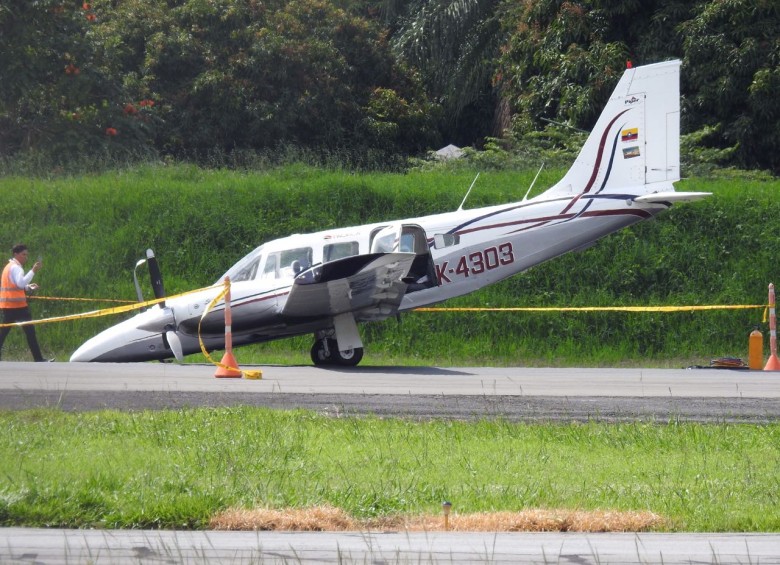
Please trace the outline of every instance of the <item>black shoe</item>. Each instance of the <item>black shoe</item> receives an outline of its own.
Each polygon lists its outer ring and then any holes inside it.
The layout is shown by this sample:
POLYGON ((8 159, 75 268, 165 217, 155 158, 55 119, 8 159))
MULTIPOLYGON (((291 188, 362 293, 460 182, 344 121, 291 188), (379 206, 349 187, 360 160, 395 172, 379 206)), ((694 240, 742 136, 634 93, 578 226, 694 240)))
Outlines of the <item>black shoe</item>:
POLYGON ((54 362, 55 360, 55 358, 50 358, 48 359, 41 359, 35 361, 37 362, 54 362))

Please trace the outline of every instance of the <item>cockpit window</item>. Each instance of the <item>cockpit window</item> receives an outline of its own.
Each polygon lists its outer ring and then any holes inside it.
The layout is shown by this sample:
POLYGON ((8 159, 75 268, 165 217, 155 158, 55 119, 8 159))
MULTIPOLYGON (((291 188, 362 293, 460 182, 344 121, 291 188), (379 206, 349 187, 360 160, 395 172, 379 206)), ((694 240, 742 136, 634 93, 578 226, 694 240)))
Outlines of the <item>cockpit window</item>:
POLYGON ((259 267, 262 261, 262 256, 261 249, 257 248, 245 256, 228 270, 215 284, 223 283, 225 277, 229 277, 232 282, 236 282, 249 280, 253 280, 257 275, 259 267))
POLYGON ((261 278, 266 279, 274 279, 278 277, 277 260, 278 254, 270 254, 267 259, 262 273, 261 278))
POLYGON ((236 273, 231 277, 231 282, 238 282, 243 281, 252 280, 256 277, 259 265, 262 257, 258 255, 252 262, 242 268, 236 273))

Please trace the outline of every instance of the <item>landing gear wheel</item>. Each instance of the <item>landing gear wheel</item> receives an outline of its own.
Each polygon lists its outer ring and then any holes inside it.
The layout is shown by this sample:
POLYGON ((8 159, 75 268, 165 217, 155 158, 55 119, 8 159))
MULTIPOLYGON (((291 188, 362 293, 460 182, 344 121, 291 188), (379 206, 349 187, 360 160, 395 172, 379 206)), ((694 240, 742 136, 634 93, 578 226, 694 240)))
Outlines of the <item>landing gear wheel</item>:
MULTIPOLYGON (((311 349, 311 359, 315 366, 320 366, 333 364, 332 351, 331 345, 330 343, 326 349, 325 339, 315 341, 311 349)), ((335 346, 335 340, 332 345, 335 346)))
POLYGON ((311 349, 311 359, 315 366, 333 365, 348 366, 355 366, 362 360, 363 354, 363 348, 355 348, 345 351, 339 351, 336 340, 332 338, 327 338, 316 340, 311 349))
POLYGON ((355 348, 344 351, 339 351, 337 347, 331 350, 331 355, 336 364, 343 366, 355 366, 362 360, 363 354, 363 348, 355 348))

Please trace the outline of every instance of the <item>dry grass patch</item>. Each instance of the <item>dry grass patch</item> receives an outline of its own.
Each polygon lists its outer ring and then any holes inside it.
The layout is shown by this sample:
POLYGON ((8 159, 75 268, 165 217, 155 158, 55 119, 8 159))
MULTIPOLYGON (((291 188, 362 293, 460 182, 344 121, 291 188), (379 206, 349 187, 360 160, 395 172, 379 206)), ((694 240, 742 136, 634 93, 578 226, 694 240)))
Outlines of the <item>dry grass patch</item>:
MULTIPOLYGON (((649 512, 595 511, 533 509, 516 512, 487 512, 468 514, 453 513, 449 518, 449 531, 537 532, 550 531, 603 532, 634 532, 654 530, 663 527, 667 522, 662 516, 649 512)), ((445 531, 443 515, 400 516, 360 521, 353 518, 340 509, 326 506, 313 508, 276 510, 272 509, 229 509, 213 517, 210 521, 210 528, 218 530, 328 531, 386 530, 416 531, 445 531)))
POLYGON ((360 524, 342 510, 334 507, 324 506, 318 507, 298 509, 294 508, 280 510, 270 509, 229 509, 211 518, 209 524, 212 529, 219 530, 252 530, 275 531, 348 531, 361 529, 360 524))

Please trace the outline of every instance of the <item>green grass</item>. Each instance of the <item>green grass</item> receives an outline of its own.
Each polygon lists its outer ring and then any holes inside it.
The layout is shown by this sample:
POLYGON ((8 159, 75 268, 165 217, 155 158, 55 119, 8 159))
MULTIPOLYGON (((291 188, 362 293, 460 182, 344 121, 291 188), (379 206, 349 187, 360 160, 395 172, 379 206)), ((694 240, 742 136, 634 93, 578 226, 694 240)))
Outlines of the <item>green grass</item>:
MULTIPOLYGON (((108 299, 135 299, 131 269, 149 246, 159 258, 169 295, 213 283, 238 258, 264 241, 292 233, 456 210, 477 171, 466 166, 398 173, 361 173, 291 164, 263 171, 205 169, 182 164, 143 166, 90 175, 41 178, 0 176, 0 193, 21 192, 25 198, 0 200, 5 238, 0 248, 9 249, 17 240, 29 244, 33 258, 42 253, 46 265, 36 278, 45 296, 108 299)), ((775 210, 780 181, 764 176, 721 172, 721 178, 684 180, 677 184, 680 190, 714 192, 712 199, 674 207, 657 219, 614 234, 584 252, 569 254, 444 306, 535 306, 765 304, 768 282, 777 282, 780 251, 780 217, 775 210)), ((763 310, 657 314, 590 313, 542 314, 415 314, 361 327, 369 363, 460 365, 583 365, 647 364, 655 366, 699 364, 721 356, 746 357, 748 333, 762 321, 763 310)), ((45 354, 65 360, 86 339, 119 320, 117 316, 41 326, 38 331, 45 354)), ((483 171, 465 207, 508 202, 522 198, 537 171, 483 171)), ((288 359, 308 363, 309 337, 241 350, 240 356, 254 364, 288 359)), ((110 302, 34 302, 34 316, 47 317, 108 307, 110 302)), ((14 330, 9 337, 2 358, 14 360, 30 359, 22 333, 14 330)), ((563 170, 544 170, 534 188, 535 194, 557 181, 563 170)), ((148 295, 144 269, 139 270, 148 295)))
POLYGON ((458 513, 536 508, 601 509, 651 511, 667 518, 672 531, 780 531, 780 425, 618 424, 528 425, 497 420, 474 423, 363 418, 336 419, 302 411, 285 412, 246 407, 130 413, 102 412, 71 414, 54 409, 0 413, 0 525, 11 526, 204 528, 210 516, 227 508, 338 506, 357 518, 438 512, 442 500, 450 500, 458 513))

